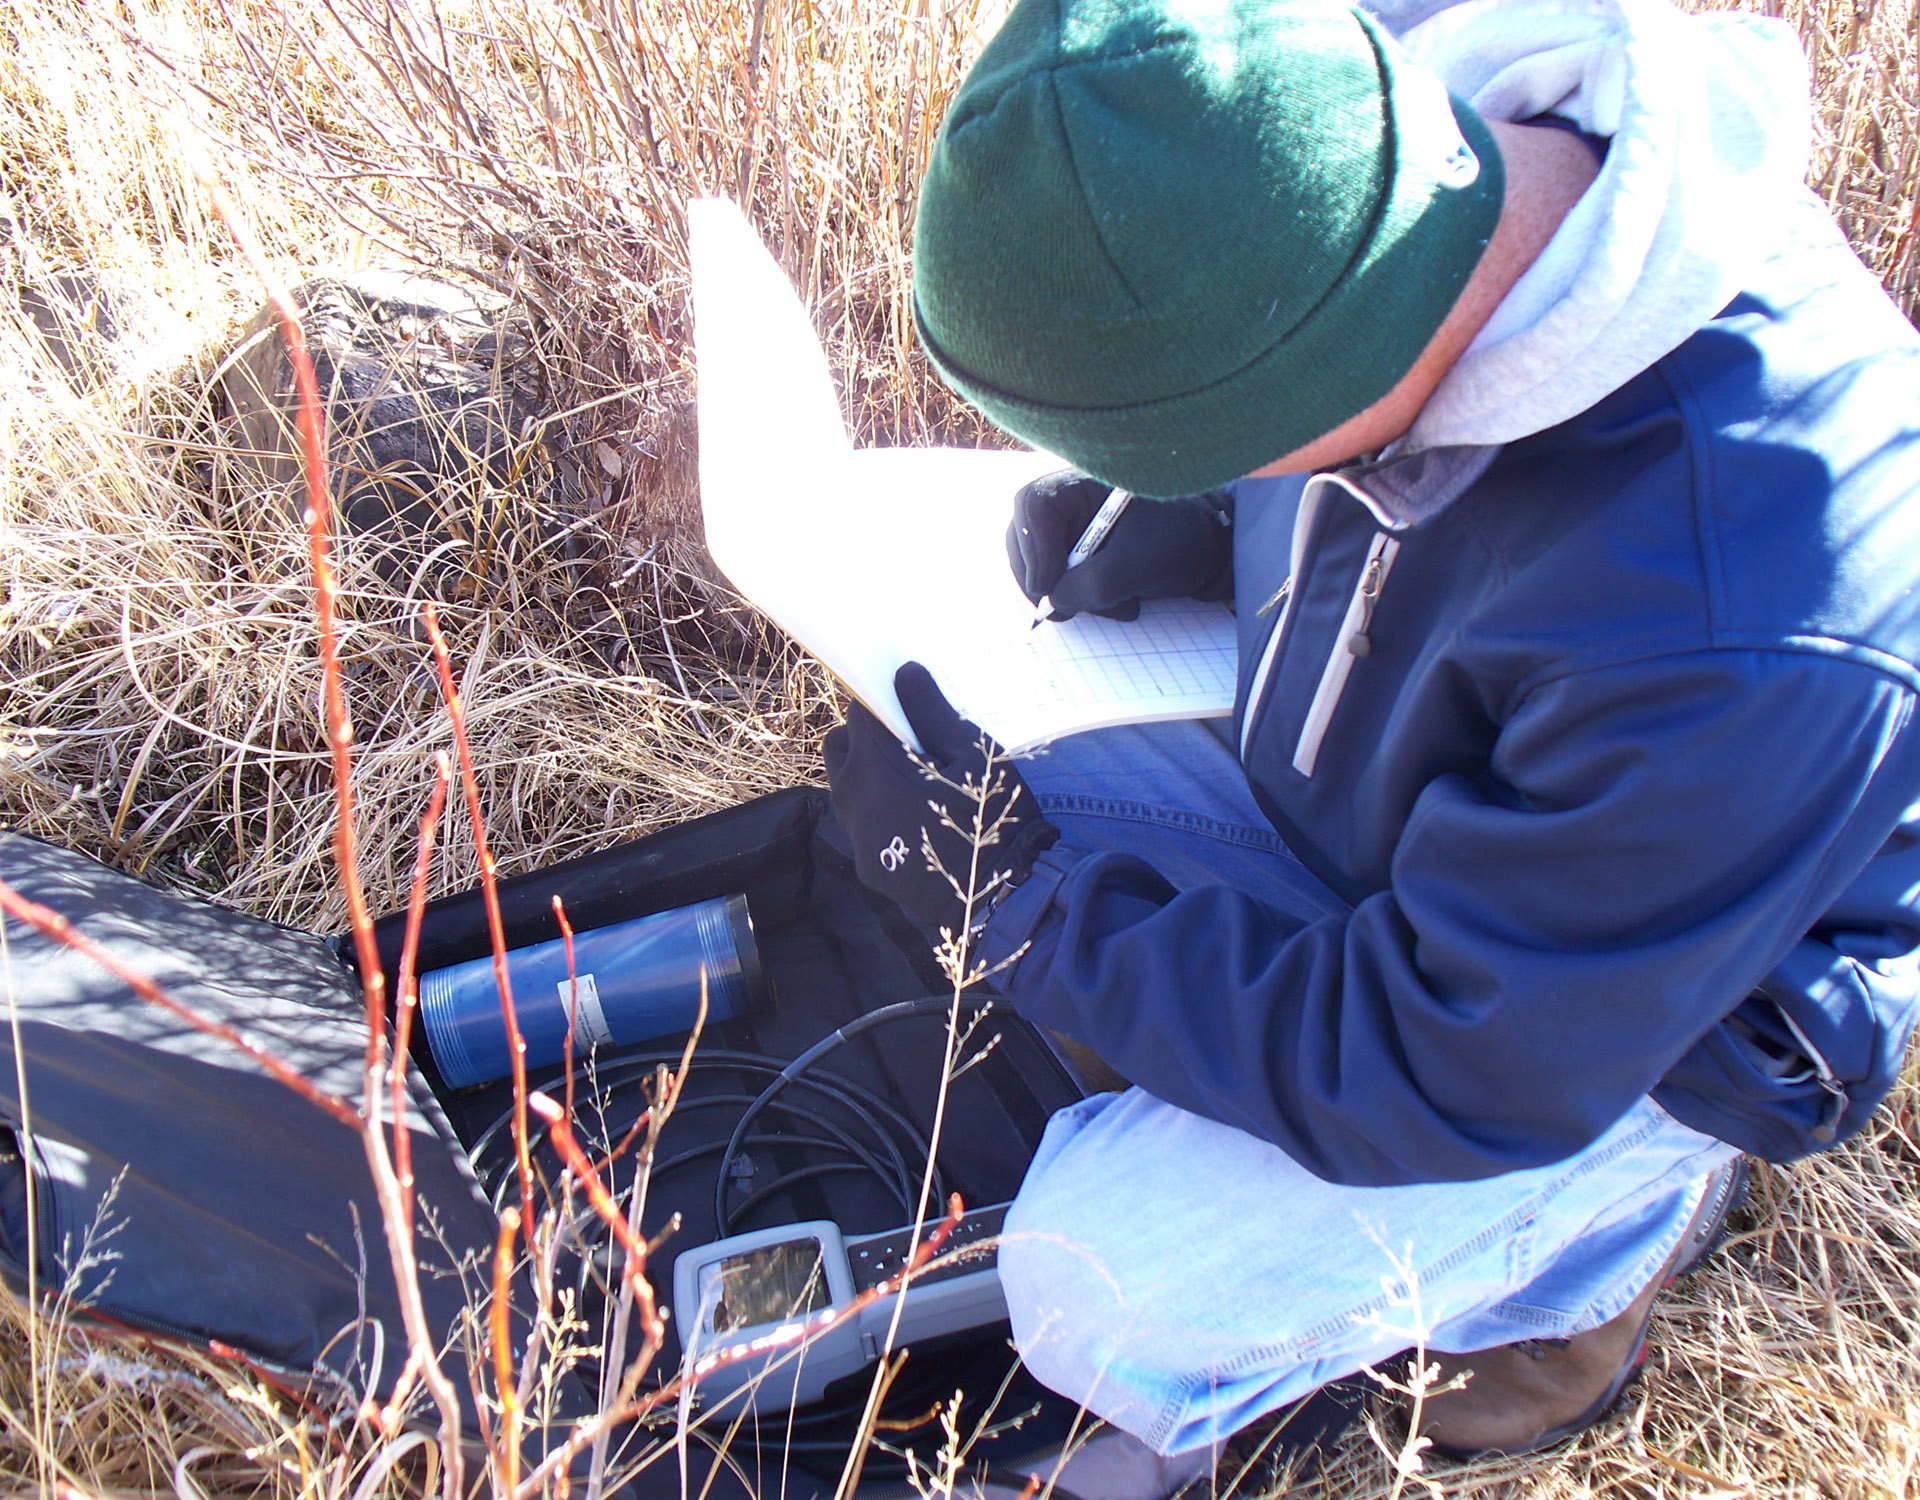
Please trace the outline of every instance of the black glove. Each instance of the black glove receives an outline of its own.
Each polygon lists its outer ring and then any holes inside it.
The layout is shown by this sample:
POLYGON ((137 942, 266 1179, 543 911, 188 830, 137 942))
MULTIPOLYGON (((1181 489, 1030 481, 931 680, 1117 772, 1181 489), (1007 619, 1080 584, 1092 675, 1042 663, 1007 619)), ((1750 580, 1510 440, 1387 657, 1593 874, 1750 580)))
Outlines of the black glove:
POLYGON ((1084 610, 1119 620, 1134 620, 1144 598, 1230 599, 1233 593, 1231 498, 1224 490, 1172 500, 1133 499, 1099 548, 1085 562, 1069 570, 1066 562, 1071 549, 1112 489, 1077 470, 1066 470, 1037 479, 1018 491, 1006 540, 1011 570, 1030 602, 1049 596, 1055 618, 1064 619, 1084 610))
POLYGON ((1010 759, 976 725, 957 715, 923 665, 910 661, 897 671, 894 685, 909 722, 926 755, 919 761, 858 701, 850 705, 846 722, 826 736, 824 754, 835 815, 852 842, 857 874, 868 887, 892 900, 927 927, 959 932, 966 912, 962 899, 971 876, 976 924, 1002 894, 1029 874, 1035 858, 1058 838, 1058 829, 1040 816, 1034 797, 1010 759), (984 804, 964 788, 979 788, 985 775, 989 791, 984 804), (975 821, 984 832, 975 867, 975 821))

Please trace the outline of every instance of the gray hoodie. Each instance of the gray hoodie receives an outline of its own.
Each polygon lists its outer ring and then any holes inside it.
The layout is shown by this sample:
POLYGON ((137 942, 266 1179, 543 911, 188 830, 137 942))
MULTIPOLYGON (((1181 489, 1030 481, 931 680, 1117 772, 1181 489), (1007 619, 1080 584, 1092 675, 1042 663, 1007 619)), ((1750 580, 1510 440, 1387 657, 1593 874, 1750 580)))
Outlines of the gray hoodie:
POLYGON ((1659 0, 1476 0, 1436 7, 1430 0, 1380 0, 1368 6, 1420 63, 1488 119, 1515 121, 1550 112, 1612 142, 1598 178, 1433 395, 1400 450, 1508 442, 1567 421, 1677 347, 1741 291, 1788 217, 1809 207, 1801 187, 1809 148, 1808 73, 1794 32, 1782 22, 1744 15, 1688 15, 1659 0))

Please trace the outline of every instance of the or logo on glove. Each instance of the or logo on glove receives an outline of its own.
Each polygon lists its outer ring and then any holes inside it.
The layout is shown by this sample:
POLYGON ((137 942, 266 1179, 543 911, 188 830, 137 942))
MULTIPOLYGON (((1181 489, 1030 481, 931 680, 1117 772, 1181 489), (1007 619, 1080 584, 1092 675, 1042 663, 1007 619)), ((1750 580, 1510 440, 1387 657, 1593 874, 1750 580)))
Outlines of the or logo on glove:
POLYGON ((892 900, 927 927, 955 933, 1030 873, 1034 860, 1059 837, 1057 828, 1040 815, 1034 796, 1003 749, 951 707, 923 665, 910 661, 895 674, 896 693, 925 754, 918 758, 857 701, 849 706, 846 723, 830 732, 823 747, 835 815, 852 842, 857 874, 867 886, 892 900))

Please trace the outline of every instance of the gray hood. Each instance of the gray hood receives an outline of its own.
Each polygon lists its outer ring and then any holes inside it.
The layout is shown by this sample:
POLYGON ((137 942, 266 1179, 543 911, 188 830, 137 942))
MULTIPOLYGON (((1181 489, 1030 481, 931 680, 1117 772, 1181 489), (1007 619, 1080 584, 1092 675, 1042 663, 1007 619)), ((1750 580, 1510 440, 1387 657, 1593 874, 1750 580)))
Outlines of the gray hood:
POLYGON ((1809 146, 1808 73, 1794 32, 1783 23, 1744 15, 1685 15, 1660 0, 1473 0, 1443 8, 1389 1, 1373 8, 1415 59, 1488 118, 1513 121, 1548 112, 1612 141, 1601 174, 1428 402, 1400 450, 1509 442, 1570 419, 1653 364, 1713 317, 1750 279, 1801 191, 1809 146))

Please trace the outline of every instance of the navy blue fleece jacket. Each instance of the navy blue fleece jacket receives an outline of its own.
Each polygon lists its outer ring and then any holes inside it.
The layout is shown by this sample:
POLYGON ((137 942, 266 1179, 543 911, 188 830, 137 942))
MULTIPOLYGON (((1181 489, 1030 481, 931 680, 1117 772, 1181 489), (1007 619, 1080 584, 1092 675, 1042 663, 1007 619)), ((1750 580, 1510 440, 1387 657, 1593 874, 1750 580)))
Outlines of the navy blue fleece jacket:
POLYGON ((1794 1157, 1856 1131, 1893 1081, 1920 1006, 1920 730, 1920 343, 1819 214, 1807 212, 1742 295, 1677 349, 1573 419, 1494 450, 1429 454, 1339 474, 1239 484, 1235 551, 1243 665, 1237 719, 1250 785, 1291 848, 1353 907, 1333 921, 1262 904, 1221 886, 1177 891, 1139 859, 1058 844, 993 915, 983 949, 1022 1014, 1083 1041, 1150 1093, 1271 1140, 1320 1176, 1365 1185, 1474 1178, 1567 1157, 1650 1092, 1682 1121, 1774 1160, 1794 1157))

